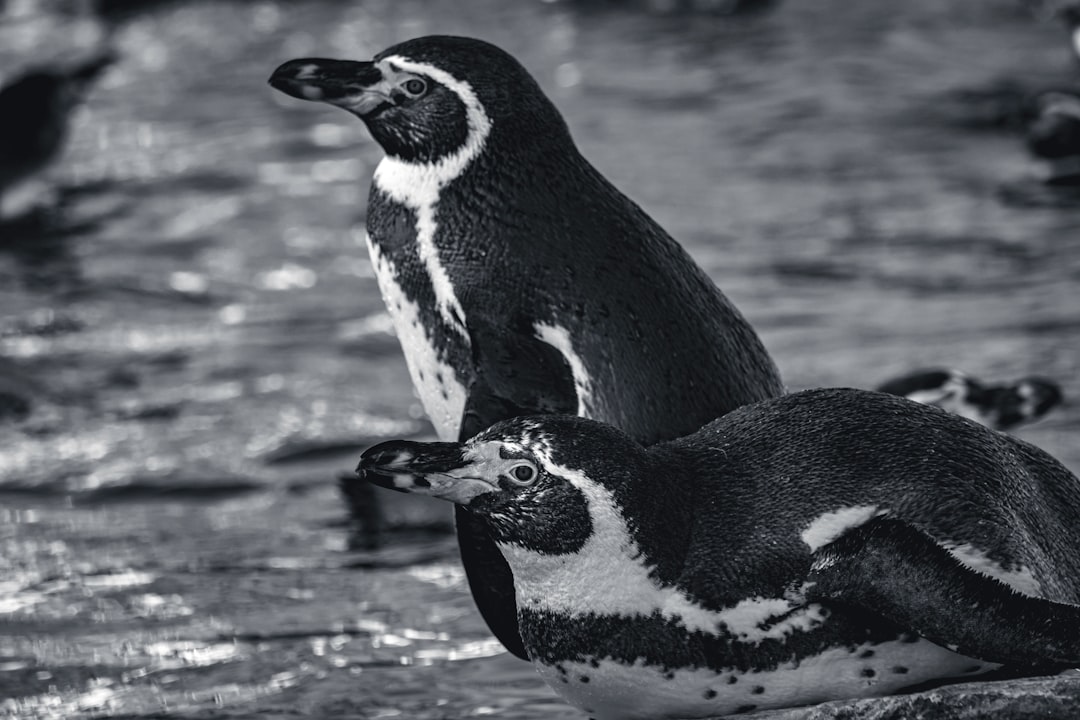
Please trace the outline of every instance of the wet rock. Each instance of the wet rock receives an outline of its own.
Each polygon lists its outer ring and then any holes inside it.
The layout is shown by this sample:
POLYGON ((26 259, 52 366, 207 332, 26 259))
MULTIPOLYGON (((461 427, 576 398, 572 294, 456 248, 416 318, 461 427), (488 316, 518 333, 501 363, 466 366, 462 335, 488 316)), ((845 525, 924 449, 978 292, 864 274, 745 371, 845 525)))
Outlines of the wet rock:
POLYGON ((1080 716, 1080 673, 1071 671, 1065 675, 951 685, 919 693, 861 700, 831 702, 812 707, 761 712, 751 716, 757 720, 978 720, 984 718, 999 720, 1028 720, 1032 718, 1071 720, 1080 716))

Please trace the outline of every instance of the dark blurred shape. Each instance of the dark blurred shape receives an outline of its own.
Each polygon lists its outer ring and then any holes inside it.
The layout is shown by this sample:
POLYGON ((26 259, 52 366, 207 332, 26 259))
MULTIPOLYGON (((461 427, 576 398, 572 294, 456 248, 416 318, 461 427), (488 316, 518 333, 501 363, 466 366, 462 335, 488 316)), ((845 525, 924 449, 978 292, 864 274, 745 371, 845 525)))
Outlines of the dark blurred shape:
POLYGON ((371 551, 390 546, 385 542, 390 534, 396 539, 392 546, 399 549, 413 543, 448 537, 454 534, 454 517, 434 503, 410 503, 394 506, 394 502, 410 496, 388 491, 367 482, 358 482, 356 473, 340 473, 337 477, 339 490, 349 510, 349 518, 345 521, 348 533, 347 544, 349 551, 371 551))
POLYGON ((364 482, 356 482, 354 473, 343 473, 338 476, 338 486, 349 510, 350 523, 348 543, 349 550, 373 550, 380 547, 383 521, 379 502, 374 485, 364 482))
POLYGON ((939 407, 972 420, 996 430, 1005 430, 1036 421, 1062 402, 1063 394, 1059 384, 1051 380, 1038 377, 1026 377, 1008 384, 989 385, 954 369, 935 368, 920 370, 888 381, 877 387, 878 391, 905 397, 914 401, 939 407))
POLYGON ((1074 59, 1080 62, 1080 3, 1073 2, 1064 4, 1056 9, 1055 13, 1067 28, 1069 35, 1069 41, 1074 59))
POLYGON ((45 169, 60 154, 66 139, 71 111, 84 100, 94 80, 118 58, 113 51, 107 48, 80 62, 66 67, 39 67, 26 72, 0 89, 0 198, 13 187, 45 169))
POLYGON ((1032 90, 1015 80, 1008 78, 999 78, 979 87, 956 88, 945 93, 933 109, 947 122, 955 126, 976 130, 1009 130, 1016 131, 1023 130, 1034 117, 1032 90))
POLYGON ((0 422, 10 421, 8 420, 20 421, 26 419, 29 415, 31 411, 31 404, 28 398, 21 395, 6 391, 0 391, 0 422))
POLYGON ((1071 185, 1080 184, 1080 96, 1075 92, 1064 90, 1042 92, 1033 99, 1034 116, 1026 128, 1025 138, 1028 149, 1037 157, 1049 161, 1050 169, 1046 183, 1056 185, 1071 185))
POLYGON ((1038 157, 1051 160, 1080 155, 1080 95, 1071 92, 1058 90, 1042 93, 1035 98, 1035 117, 1028 125, 1026 132, 1027 145, 1031 152, 1038 157))

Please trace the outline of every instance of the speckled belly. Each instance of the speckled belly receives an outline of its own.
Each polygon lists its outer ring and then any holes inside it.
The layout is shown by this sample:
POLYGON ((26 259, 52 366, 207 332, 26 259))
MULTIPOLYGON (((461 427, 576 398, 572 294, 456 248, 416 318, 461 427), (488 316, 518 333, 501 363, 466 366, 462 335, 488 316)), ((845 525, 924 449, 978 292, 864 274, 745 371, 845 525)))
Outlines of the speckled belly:
POLYGON ((704 668, 666 668, 638 661, 631 665, 599 658, 553 663, 534 662, 541 676, 562 698, 597 720, 655 720, 661 718, 691 718, 742 713, 763 709, 804 705, 835 699, 886 695, 929 680, 978 675, 1000 667, 959 655, 923 639, 911 639, 830 648, 816 655, 781 663, 775 668, 761 671, 719 670, 704 668))

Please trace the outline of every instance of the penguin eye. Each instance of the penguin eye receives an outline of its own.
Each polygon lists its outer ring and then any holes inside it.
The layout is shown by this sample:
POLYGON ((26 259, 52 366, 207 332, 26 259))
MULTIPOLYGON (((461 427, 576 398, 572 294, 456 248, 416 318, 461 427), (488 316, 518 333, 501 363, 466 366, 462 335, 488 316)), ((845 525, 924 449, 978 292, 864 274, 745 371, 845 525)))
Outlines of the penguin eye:
POLYGON ((535 466, 531 462, 523 461, 513 466, 509 472, 511 481, 516 485, 525 486, 531 485, 535 481, 538 476, 538 472, 535 466))
POLYGON ((407 94, 414 98, 420 96, 426 91, 427 87, 426 83, 422 80, 418 78, 412 78, 403 83, 402 87, 407 94))

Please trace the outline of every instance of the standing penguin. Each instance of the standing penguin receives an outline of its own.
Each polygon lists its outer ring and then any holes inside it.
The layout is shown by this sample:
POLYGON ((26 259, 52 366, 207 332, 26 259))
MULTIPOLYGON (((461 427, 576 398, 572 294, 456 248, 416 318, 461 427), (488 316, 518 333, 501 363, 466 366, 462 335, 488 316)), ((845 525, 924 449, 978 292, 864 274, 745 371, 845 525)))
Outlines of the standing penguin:
POLYGON ((941 410, 882 393, 848 389, 825 389, 796 393, 737 409, 687 437, 645 448, 609 425, 578 417, 544 416, 505 420, 464 443, 385 442, 363 453, 360 475, 384 487, 443 498, 485 519, 514 572, 522 632, 528 655, 546 682, 566 700, 599 720, 697 718, 857 697, 878 696, 932 681, 970 677, 1005 666, 1011 674, 1033 674, 1080 664, 1080 481, 1041 449, 941 410))
MULTIPOLYGON (((571 413, 612 423, 644 444, 680 436, 739 406, 783 393, 776 367, 752 328, 691 257, 654 221, 582 158, 563 119, 528 72, 510 55, 488 43, 470 38, 435 36, 410 40, 385 50, 369 62, 301 58, 281 65, 269 79, 272 86, 294 97, 331 103, 358 116, 387 154, 374 173, 367 213, 367 241, 381 292, 400 339, 414 385, 441 439, 467 439, 501 419, 530 414, 571 413)), ((478 607, 497 638, 518 657, 526 657, 518 631, 512 576, 490 536, 485 520, 458 510, 457 525, 464 566, 478 607)))

